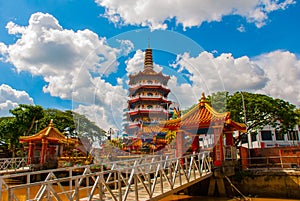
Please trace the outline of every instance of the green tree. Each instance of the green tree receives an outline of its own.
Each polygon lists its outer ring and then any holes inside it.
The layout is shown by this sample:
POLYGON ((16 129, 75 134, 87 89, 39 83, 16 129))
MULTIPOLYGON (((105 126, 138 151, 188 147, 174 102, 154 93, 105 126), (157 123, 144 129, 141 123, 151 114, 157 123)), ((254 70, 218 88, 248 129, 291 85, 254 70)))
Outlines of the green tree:
POLYGON ((297 124, 300 125, 300 108, 297 108, 295 111, 295 112, 297 115, 297 124))
POLYGON ((74 112, 73 115, 76 131, 78 136, 81 137, 86 137, 91 140, 93 141, 97 140, 101 140, 101 136, 102 138, 105 134, 106 136, 106 131, 105 131, 94 123, 95 122, 92 122, 86 117, 85 116, 74 112))
MULTIPOLYGON (((224 112, 229 111, 231 119, 237 122, 245 123, 247 128, 248 133, 252 134, 252 135, 256 134, 258 130, 262 129, 265 125, 269 125, 277 129, 280 134, 288 133, 287 132, 294 129, 295 125, 300 123, 300 109, 296 109, 295 105, 281 99, 275 99, 269 96, 261 94, 257 94, 246 92, 237 92, 231 95, 227 92, 217 92, 207 97, 206 101, 207 100, 216 111, 220 112, 224 112)), ((242 139, 243 134, 239 136, 236 142, 237 143, 242 139)), ((193 105, 193 106, 186 110, 186 112, 190 110, 197 105, 193 105)))
POLYGON ((10 117, 4 117, 0 118, 0 137, 3 142, 8 145, 11 152, 15 157, 16 150, 20 147, 19 140, 19 136, 26 136, 34 134, 47 127, 52 119, 55 126, 59 131, 66 134, 65 132, 66 130, 71 137, 80 137, 84 142, 86 147, 91 147, 91 143, 96 140, 99 140, 104 134, 105 136, 105 131, 96 125, 83 115, 78 114, 69 110, 62 111, 55 109, 50 109, 44 110, 41 106, 37 106, 21 104, 14 109, 10 110, 10 113, 14 116, 10 117))
POLYGON ((18 127, 18 135, 23 135, 27 136, 35 133, 35 130, 33 129, 36 122, 37 121, 44 117, 44 110, 41 106, 37 105, 36 106, 32 105, 20 104, 19 106, 11 110, 10 109, 10 113, 14 115, 15 119, 16 126, 18 127))
POLYGON ((57 109, 53 109, 49 108, 51 109, 46 109, 44 112, 44 118, 40 119, 38 123, 38 131, 48 126, 51 120, 52 119, 53 119, 53 123, 56 129, 57 128, 62 133, 66 131, 73 133, 75 130, 75 125, 73 116, 73 112, 69 110, 63 111, 57 109))
POLYGON ((227 100, 229 96, 229 92, 215 92, 217 93, 212 93, 212 95, 209 95, 206 100, 207 100, 214 109, 219 112, 222 113, 227 111, 227 100))
POLYGON ((258 130, 262 129, 265 125, 269 125, 277 129, 282 134, 288 131, 293 129, 297 123, 297 115, 295 111, 296 106, 288 102, 280 99, 275 99, 269 96, 261 94, 255 94, 247 92, 237 92, 227 98, 227 109, 230 113, 233 120, 238 122, 242 122, 246 124, 247 129, 248 133, 255 134, 258 130))
POLYGON ((19 137, 22 130, 18 125, 15 118, 13 117, 4 117, 6 118, 1 118, 0 123, 0 135, 1 141, 8 145, 8 148, 13 157, 17 156, 16 155, 16 151, 18 146, 19 148, 19 137))

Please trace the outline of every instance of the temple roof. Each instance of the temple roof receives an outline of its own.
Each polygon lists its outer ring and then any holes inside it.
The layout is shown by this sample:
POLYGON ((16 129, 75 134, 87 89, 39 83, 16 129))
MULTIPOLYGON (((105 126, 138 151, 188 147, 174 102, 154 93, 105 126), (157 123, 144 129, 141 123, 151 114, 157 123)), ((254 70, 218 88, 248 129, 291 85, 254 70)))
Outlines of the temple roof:
POLYGON ((20 139, 20 143, 30 142, 37 141, 42 141, 42 139, 45 139, 49 141, 59 142, 60 141, 65 141, 69 140, 72 141, 71 139, 67 139, 59 130, 54 127, 53 122, 52 120, 51 120, 48 126, 39 132, 33 135, 29 136, 21 136, 20 139))
POLYGON ((154 71, 153 62, 152 51, 153 50, 148 47, 145 52, 144 65, 143 71, 138 72, 138 73, 133 75, 129 75, 129 80, 130 78, 129 85, 134 84, 135 80, 145 76, 151 76, 152 78, 156 77, 163 81, 164 84, 166 84, 170 78, 169 76, 166 76, 161 73, 163 72, 158 72, 154 71))
POLYGON ((191 110, 179 118, 161 122, 155 125, 143 126, 141 132, 144 133, 156 133, 169 130, 183 130, 196 132, 200 129, 209 128, 213 126, 224 126, 224 130, 230 130, 232 131, 237 130, 242 132, 246 132, 246 128, 245 124, 236 122, 230 119, 230 112, 220 113, 213 109, 207 101, 203 93, 201 98, 198 104, 194 106, 191 110))
POLYGON ((194 130, 192 129, 206 128, 217 125, 221 125, 225 127, 229 127, 234 129, 235 130, 245 131, 247 127, 243 124, 235 122, 234 121, 230 119, 230 112, 228 112, 220 113, 213 109, 207 101, 203 92, 201 99, 200 99, 198 104, 194 106, 191 110, 181 117, 179 118, 166 121, 164 127, 166 127, 172 130, 175 129, 189 129, 194 130))

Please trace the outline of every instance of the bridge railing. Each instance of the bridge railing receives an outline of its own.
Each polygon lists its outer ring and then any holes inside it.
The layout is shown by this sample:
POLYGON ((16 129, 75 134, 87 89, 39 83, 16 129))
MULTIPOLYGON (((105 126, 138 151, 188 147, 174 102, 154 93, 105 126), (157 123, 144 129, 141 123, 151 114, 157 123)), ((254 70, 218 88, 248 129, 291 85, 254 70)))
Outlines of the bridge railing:
MULTIPOLYGON (((85 167, 82 174, 77 175, 70 173, 64 177, 58 177, 57 171, 53 171, 49 172, 44 181, 36 182, 31 182, 28 175, 26 184, 11 186, 5 185, 5 178, 0 178, 0 185, 6 187, 2 189, 2 200, 8 200, 13 201, 20 200, 20 196, 18 192, 25 192, 26 200, 92 200, 96 198, 99 200, 114 200, 118 201, 133 200, 144 200, 155 199, 180 190, 194 183, 212 175, 211 169, 211 165, 208 158, 210 153, 204 152, 196 154, 188 155, 180 158, 170 157, 171 158, 161 157, 148 158, 151 162, 143 162, 136 160, 132 166, 119 166, 116 162, 112 170, 92 172, 90 166, 85 167)), ((75 169, 65 169, 66 172, 75 171, 75 169)), ((42 172, 41 170, 38 174, 39 176, 42 172)))
POLYGON ((27 167, 28 166, 27 163, 27 158, 19 157, 15 158, 1 158, 0 161, 0 171, 8 171, 12 172, 11 171, 27 167))
POLYGON ((243 169, 299 169, 300 167, 300 156, 270 156, 266 157, 255 157, 239 159, 241 160, 241 164, 243 169))

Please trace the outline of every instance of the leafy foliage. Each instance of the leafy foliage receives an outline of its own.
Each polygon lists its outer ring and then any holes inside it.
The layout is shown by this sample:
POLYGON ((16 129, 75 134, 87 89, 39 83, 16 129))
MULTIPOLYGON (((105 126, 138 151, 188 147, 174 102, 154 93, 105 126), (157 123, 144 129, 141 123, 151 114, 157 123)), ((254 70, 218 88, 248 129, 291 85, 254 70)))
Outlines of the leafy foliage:
POLYGON ((22 134, 26 136, 27 136, 31 134, 34 134, 34 126, 35 122, 44 117, 44 111, 42 107, 38 105, 34 106, 35 105, 30 105, 20 104, 18 107, 12 110, 9 112, 15 116, 15 119, 16 127, 17 125, 19 132, 18 132, 21 136, 22 134))
POLYGON ((17 133, 21 132, 21 128, 16 124, 16 119, 11 117, 7 117, 5 118, 1 118, 0 125, 0 136, 2 143, 7 144, 9 149, 13 156, 14 157, 16 152, 16 148, 17 148, 19 144, 18 143, 19 134, 17 133))
MULTIPOLYGON (((208 96, 207 100, 212 106, 216 111, 221 112, 229 111, 231 119, 237 122, 246 123, 248 133, 255 135, 258 130, 262 129, 265 125, 269 125, 277 129, 280 134, 288 133, 286 132, 294 129, 295 125, 300 123, 300 110, 296 109, 295 105, 281 99, 275 99, 269 96, 261 94, 257 94, 246 92, 237 92, 231 95, 227 92, 218 92, 208 96)), ((238 140, 239 141, 242 135, 238 140)))
POLYGON ((280 99, 274 99, 266 95, 249 93, 247 92, 237 92, 228 97, 227 106, 228 111, 230 111, 231 117, 234 121, 246 123, 247 129, 250 133, 260 129, 265 125, 269 125, 275 128, 280 132, 285 133, 288 131, 293 129, 297 123, 297 115, 295 111, 296 107, 288 102, 280 99))
POLYGON ((229 96, 229 92, 216 92, 218 93, 213 93, 213 94, 207 97, 207 99, 206 99, 215 110, 221 113, 224 112, 228 111, 227 110, 226 105, 227 107, 227 100, 229 96))
POLYGON ((0 135, 1 141, 9 146, 10 150, 14 155, 16 153, 16 149, 20 147, 19 140, 19 136, 26 136, 34 134, 47 127, 52 119, 55 127, 61 132, 71 137, 80 137, 84 142, 86 147, 91 147, 92 142, 100 139, 104 134, 105 136, 105 131, 97 126, 83 115, 78 114, 69 110, 62 111, 55 109, 48 109, 44 110, 41 106, 37 106, 21 104, 17 108, 9 111, 14 117, 4 117, 0 118, 0 135))

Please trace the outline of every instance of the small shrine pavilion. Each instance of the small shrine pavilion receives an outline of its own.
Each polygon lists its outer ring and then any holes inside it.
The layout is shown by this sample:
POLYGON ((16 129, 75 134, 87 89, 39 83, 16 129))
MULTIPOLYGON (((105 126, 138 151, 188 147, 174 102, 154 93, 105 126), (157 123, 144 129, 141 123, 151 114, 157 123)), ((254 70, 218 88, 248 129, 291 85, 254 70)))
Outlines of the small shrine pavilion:
POLYGON ((58 156, 62 155, 63 151, 63 144, 70 144, 77 143, 73 140, 75 139, 70 139, 63 135, 59 130, 54 127, 52 119, 48 126, 39 132, 31 136, 21 136, 19 141, 22 143, 26 144, 29 146, 25 146, 25 150, 29 151, 28 152, 28 156, 27 163, 30 164, 41 164, 41 165, 51 161, 51 162, 56 161, 58 156))
POLYGON ((170 130, 176 131, 176 147, 177 155, 179 156, 183 155, 186 151, 197 152, 200 147, 199 144, 199 138, 201 137, 210 135, 212 138, 210 143, 213 148, 213 157, 215 165, 217 166, 221 165, 225 158, 225 152, 232 152, 235 148, 233 134, 235 131, 244 133, 246 132, 246 128, 245 124, 240 123, 233 121, 230 117, 230 112, 219 113, 212 107, 210 105, 206 99, 203 92, 202 96, 197 105, 196 105, 188 112, 179 118, 166 121, 162 126, 170 130), (191 143, 187 143, 186 137, 191 139, 191 143))

